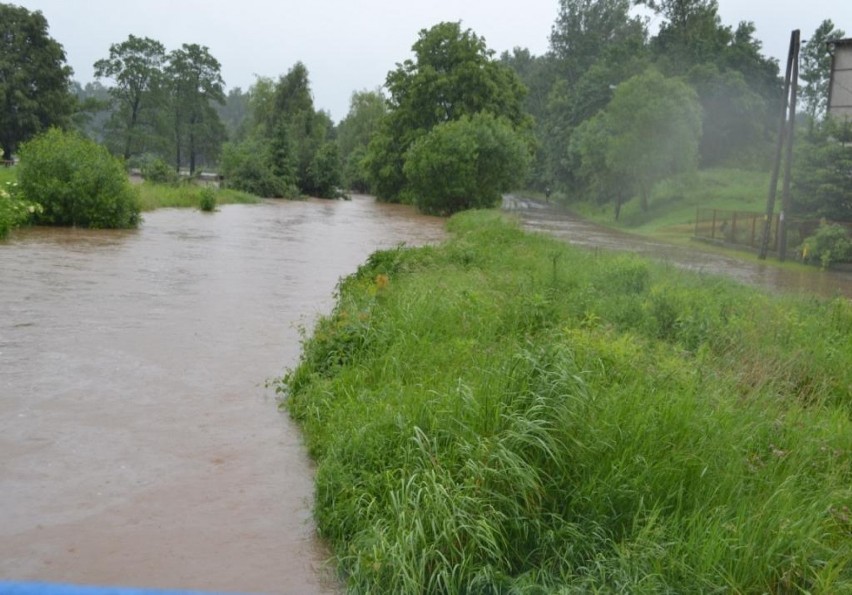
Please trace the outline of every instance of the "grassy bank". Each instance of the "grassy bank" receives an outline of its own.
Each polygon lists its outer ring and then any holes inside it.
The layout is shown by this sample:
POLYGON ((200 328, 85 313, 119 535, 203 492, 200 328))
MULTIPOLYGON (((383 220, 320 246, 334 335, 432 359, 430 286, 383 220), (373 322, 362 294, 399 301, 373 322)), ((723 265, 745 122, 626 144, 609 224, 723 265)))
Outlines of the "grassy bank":
MULTIPOLYGON (((138 185, 140 205, 143 211, 150 211, 158 208, 175 207, 190 207, 199 208, 204 187, 199 185, 191 184, 168 185, 145 182, 138 185)), ((259 198, 250 194, 230 189, 215 189, 216 204, 253 204, 259 202, 259 198)))
POLYGON ((359 592, 673 592, 850 592, 852 588, 852 306, 848 303, 772 297, 722 280, 699 277, 627 256, 585 252, 543 237, 526 235, 494 213, 468 213, 450 220, 452 239, 443 246, 381 251, 341 284, 336 307, 304 341, 302 361, 281 383, 287 408, 302 427, 310 451, 318 462, 315 513, 319 529, 333 546, 350 588, 359 592))
POLYGON ((668 179, 656 185, 649 201, 649 210, 642 211, 637 197, 624 205, 618 223, 614 218, 613 205, 569 205, 586 217, 601 223, 639 233, 678 240, 691 237, 697 208, 743 211, 760 213, 765 212, 770 173, 736 169, 713 168, 699 171, 694 174, 668 179))

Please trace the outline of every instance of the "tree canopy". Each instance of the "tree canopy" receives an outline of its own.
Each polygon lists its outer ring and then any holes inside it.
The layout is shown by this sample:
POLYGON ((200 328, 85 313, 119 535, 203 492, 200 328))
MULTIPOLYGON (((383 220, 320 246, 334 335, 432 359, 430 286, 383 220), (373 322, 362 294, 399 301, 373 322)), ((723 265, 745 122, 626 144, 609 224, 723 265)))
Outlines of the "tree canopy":
POLYGON ((248 93, 248 114, 243 139, 225 146, 222 161, 222 172, 232 187, 268 197, 291 197, 303 194, 329 198, 337 196, 342 183, 339 147, 332 140, 333 123, 327 113, 315 110, 311 91, 308 71, 303 63, 298 62, 276 81, 269 78, 258 78, 248 93))
POLYGON ((0 3, 0 146, 3 160, 10 160, 20 143, 53 126, 63 126, 68 124, 74 109, 74 98, 70 92, 71 68, 65 64, 66 59, 63 47, 48 34, 48 22, 40 11, 31 12, 22 7, 0 3))
POLYGON ((480 113, 488 113, 503 119, 516 129, 529 128, 529 120, 523 109, 524 86, 514 72, 496 60, 483 39, 469 29, 462 30, 460 23, 445 22, 421 31, 412 48, 415 58, 404 61, 388 74, 386 84, 389 94, 389 111, 369 147, 366 162, 373 188, 380 198, 390 201, 401 201, 406 185, 404 166, 406 153, 413 143, 438 125, 480 113))
MULTIPOLYGON (((583 124, 576 147, 582 163, 597 176, 606 176, 616 180, 628 191, 639 192, 643 208, 647 209, 650 191, 657 182, 666 177, 694 169, 697 164, 699 141, 701 137, 701 110, 695 91, 685 83, 652 70, 623 82, 616 90, 612 100, 604 112, 583 124)), ((619 193, 614 196, 617 215, 624 195, 619 193)))
POLYGON ((146 37, 142 38, 130 35, 126 41, 110 46, 108 57, 97 61, 94 65, 96 79, 112 79, 115 83, 108 91, 118 105, 112 116, 112 128, 123 141, 123 155, 126 161, 132 154, 144 152, 150 145, 144 137, 145 132, 152 133, 156 128, 155 114, 157 108, 163 107, 165 100, 161 93, 163 82, 163 68, 166 57, 165 47, 160 42, 146 37))

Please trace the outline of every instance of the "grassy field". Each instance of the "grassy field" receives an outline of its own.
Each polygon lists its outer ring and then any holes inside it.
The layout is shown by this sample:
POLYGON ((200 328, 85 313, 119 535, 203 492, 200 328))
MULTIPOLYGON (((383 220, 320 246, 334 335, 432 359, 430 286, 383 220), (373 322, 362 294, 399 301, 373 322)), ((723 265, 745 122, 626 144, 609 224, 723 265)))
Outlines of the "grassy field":
MULTIPOLYGON (((168 207, 188 207, 199 208, 204 187, 192 184, 166 185, 144 182, 138 186, 141 210, 146 211, 168 207)), ((230 189, 216 189, 215 194, 216 204, 253 204, 259 202, 259 198, 250 194, 230 189)))
POLYGON ((656 186, 650 199, 648 211, 642 211, 637 198, 623 206, 619 222, 615 222, 612 205, 576 205, 576 211, 593 220, 639 233, 678 240, 692 236, 697 207, 713 209, 745 211, 761 213, 765 211, 770 177, 769 172, 759 172, 735 169, 717 169, 699 170, 693 175, 679 177, 664 181, 656 186))
POLYGON ((301 363, 282 380, 283 403, 302 427, 309 448, 317 463, 315 516, 321 533, 332 545, 349 588, 357 592, 424 593, 499 592, 852 593, 852 306, 849 302, 772 296, 719 279, 697 276, 629 256, 582 251, 544 237, 525 234, 494 212, 473 212, 451 219, 452 239, 442 246, 380 251, 339 286, 337 306, 304 340, 301 363))

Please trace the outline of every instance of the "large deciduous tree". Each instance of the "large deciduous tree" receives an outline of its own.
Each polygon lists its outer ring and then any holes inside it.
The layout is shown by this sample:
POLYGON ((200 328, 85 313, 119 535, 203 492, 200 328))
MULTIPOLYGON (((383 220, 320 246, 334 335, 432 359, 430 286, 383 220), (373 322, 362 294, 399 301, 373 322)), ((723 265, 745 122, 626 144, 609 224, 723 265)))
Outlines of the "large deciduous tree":
POLYGON ((165 70, 171 95, 176 169, 180 168, 185 158, 188 162, 190 173, 194 173, 199 155, 204 155, 209 158, 216 155, 225 135, 225 131, 218 114, 210 103, 225 104, 224 82, 221 76, 221 65, 210 53, 207 47, 196 44, 183 44, 180 49, 172 51, 168 56, 168 64, 165 70))
POLYGON ((0 3, 0 144, 3 160, 10 160, 20 143, 51 126, 63 126, 68 123, 74 109, 74 98, 70 91, 71 68, 65 64, 66 59, 63 47, 48 34, 48 22, 40 11, 30 12, 23 7, 0 3))
POLYGON ((382 200, 399 201, 405 188, 404 155, 414 142, 439 124, 485 112, 503 118, 515 128, 527 127, 529 123, 523 109, 524 87, 514 72, 494 59, 484 40, 469 29, 463 31, 459 23, 444 22, 420 33, 412 48, 415 58, 405 61, 387 75, 386 84, 389 95, 389 112, 370 145, 366 162, 374 190, 382 200))
POLYGON ((598 187, 602 190, 612 192, 617 216, 623 198, 638 192, 643 210, 648 208, 649 195, 656 182, 669 176, 694 169, 697 164, 699 140, 701 136, 701 108, 695 92, 688 84, 673 78, 667 78, 654 70, 624 81, 616 90, 612 100, 604 112, 583 124, 578 131, 579 141, 576 147, 582 165, 594 173, 594 179, 598 182, 607 177, 617 181, 621 188, 614 188, 610 183, 598 187))
POLYGON ((146 37, 141 38, 131 35, 124 42, 110 45, 109 56, 94 63, 95 75, 98 79, 104 78, 114 80, 114 85, 108 90, 117 104, 117 108, 113 115, 113 128, 122 140, 124 160, 147 149, 142 130, 147 127, 149 133, 155 124, 149 118, 146 122, 145 116, 163 106, 161 91, 163 80, 163 68, 166 56, 165 48, 160 42, 146 37))

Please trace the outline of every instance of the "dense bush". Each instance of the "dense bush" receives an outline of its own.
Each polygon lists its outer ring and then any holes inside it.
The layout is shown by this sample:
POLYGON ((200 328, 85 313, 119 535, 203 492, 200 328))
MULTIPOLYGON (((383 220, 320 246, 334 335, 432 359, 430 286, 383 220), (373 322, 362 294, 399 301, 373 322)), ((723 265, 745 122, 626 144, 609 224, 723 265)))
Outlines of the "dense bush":
POLYGON ((846 261, 852 257, 852 242, 847 231, 844 227, 823 222, 815 234, 807 238, 802 244, 802 258, 805 262, 818 263, 825 269, 834 263, 846 261))
POLYGON ((510 124, 487 113, 479 113, 469 118, 467 116, 435 126, 427 135, 416 141, 406 154, 404 170, 412 200, 422 212, 436 214, 449 214, 466 209, 493 207, 499 203, 502 194, 523 180, 529 159, 528 150, 521 137, 512 128, 510 124))
POLYGON ((273 149, 268 142, 262 139, 249 139, 237 144, 227 144, 223 147, 220 170, 229 188, 268 198, 285 198, 298 196, 298 192, 292 172, 282 172, 275 165, 276 161, 273 157, 273 149))
POLYGON ((161 184, 175 184, 179 182, 179 177, 174 167, 166 163, 162 158, 155 156, 149 156, 142 161, 140 169, 143 179, 149 182, 161 184))
POLYGON ((19 184, 24 197, 41 205, 41 211, 35 214, 35 223, 54 225, 64 225, 99 228, 134 228, 140 221, 137 195, 129 182, 122 162, 111 156, 107 149, 77 134, 52 129, 25 144, 20 151, 19 184))
POLYGON ((204 188, 200 191, 199 198, 199 209, 205 212, 211 212, 215 211, 217 202, 215 189, 209 188, 204 188))
POLYGON ((20 198, 20 194, 17 183, 13 182, 6 182, 0 186, 0 239, 6 238, 10 230, 23 224, 28 220, 34 217, 37 211, 40 211, 40 206, 20 198))

